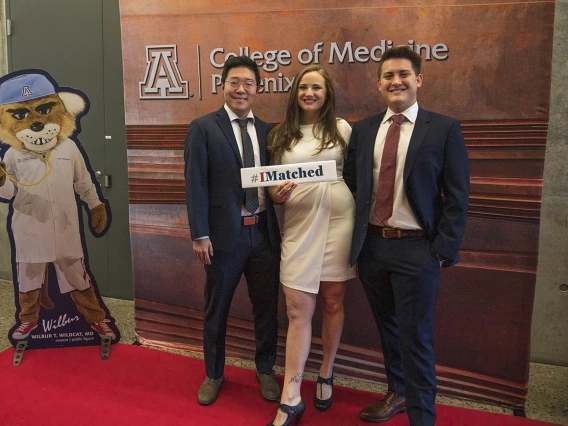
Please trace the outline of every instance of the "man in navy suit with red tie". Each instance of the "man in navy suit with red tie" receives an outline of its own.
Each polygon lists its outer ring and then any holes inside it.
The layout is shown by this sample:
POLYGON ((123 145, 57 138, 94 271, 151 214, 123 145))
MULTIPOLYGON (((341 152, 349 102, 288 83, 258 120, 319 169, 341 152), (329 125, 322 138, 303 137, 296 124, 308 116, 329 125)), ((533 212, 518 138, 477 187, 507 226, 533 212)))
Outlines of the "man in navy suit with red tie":
POLYGON ((384 398, 363 409, 358 416, 368 422, 383 422, 406 410, 411 426, 433 426, 436 419, 435 405, 436 381, 433 339, 433 320, 441 267, 450 267, 459 261, 458 250, 466 222, 469 194, 468 157, 459 122, 452 118, 424 110, 418 106, 416 94, 423 82, 420 56, 404 45, 387 50, 382 56, 378 72, 378 90, 389 107, 386 111, 355 123, 350 140, 348 158, 344 172, 345 182, 356 195, 356 214, 351 253, 351 264, 358 262, 359 273, 380 335, 389 389, 384 398))
POLYGON ((246 56, 230 57, 225 63, 221 79, 225 105, 217 111, 193 120, 189 127, 185 145, 185 171, 187 208, 194 253, 204 265, 206 274, 203 340, 206 376, 198 392, 198 402, 203 405, 212 404, 217 398, 224 379, 225 341, 228 314, 235 290, 244 272, 253 310, 256 351, 255 360, 262 398, 277 402, 280 398, 279 386, 274 375, 273 366, 276 359, 278 294, 279 290, 280 236, 274 208, 265 188, 242 188, 240 172, 242 167, 258 167, 268 164, 266 146, 268 133, 272 127, 252 114, 251 108, 257 95, 260 76, 257 64, 246 56))

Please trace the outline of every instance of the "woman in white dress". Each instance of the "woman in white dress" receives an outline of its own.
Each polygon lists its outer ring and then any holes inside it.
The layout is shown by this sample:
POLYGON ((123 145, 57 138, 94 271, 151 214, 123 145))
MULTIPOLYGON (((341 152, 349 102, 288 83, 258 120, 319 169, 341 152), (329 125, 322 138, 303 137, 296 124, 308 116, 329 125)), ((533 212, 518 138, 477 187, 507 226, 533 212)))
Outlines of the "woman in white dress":
POLYGON ((285 121, 274 128, 269 135, 269 147, 273 164, 291 164, 317 161, 336 160, 338 181, 298 184, 288 180, 268 190, 275 203, 283 203, 284 212, 281 269, 280 277, 285 295, 289 322, 287 337, 284 386, 277 415, 272 425, 289 425, 295 417, 298 423, 305 409, 305 404, 299 392, 305 365, 309 353, 312 334, 312 319, 318 293, 323 304, 322 338, 323 346, 323 360, 319 372, 314 403, 317 410, 324 411, 331 405, 333 384, 333 366, 344 323, 344 311, 343 302, 347 281, 355 277, 355 271, 349 266, 349 256, 354 219, 354 200, 342 177, 343 166, 351 130, 347 121, 335 117, 335 94, 329 74, 319 66, 313 65, 304 69, 295 77, 289 97, 285 121))

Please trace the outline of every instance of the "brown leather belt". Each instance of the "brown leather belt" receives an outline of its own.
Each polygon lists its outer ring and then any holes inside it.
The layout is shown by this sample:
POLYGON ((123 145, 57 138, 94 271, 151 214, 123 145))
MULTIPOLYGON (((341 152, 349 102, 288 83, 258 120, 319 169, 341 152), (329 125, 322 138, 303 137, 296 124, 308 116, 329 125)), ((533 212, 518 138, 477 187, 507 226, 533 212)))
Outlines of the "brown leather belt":
POLYGON ((250 216, 245 216, 241 217, 241 224, 244 226, 250 226, 263 222, 266 218, 266 213, 264 212, 260 212, 259 214, 250 216))
POLYGON ((374 225, 369 223, 369 228, 375 232, 379 234, 386 239, 396 239, 415 238, 419 238, 424 236, 424 230, 411 230, 395 228, 391 228, 374 225))

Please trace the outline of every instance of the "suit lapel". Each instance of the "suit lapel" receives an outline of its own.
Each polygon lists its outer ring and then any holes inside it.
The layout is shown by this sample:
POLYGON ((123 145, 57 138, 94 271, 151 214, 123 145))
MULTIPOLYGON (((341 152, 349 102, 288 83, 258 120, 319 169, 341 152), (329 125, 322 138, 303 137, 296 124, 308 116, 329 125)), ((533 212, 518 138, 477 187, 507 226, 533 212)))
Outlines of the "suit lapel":
POLYGON ((261 165, 266 165, 266 150, 267 142, 265 137, 265 133, 264 131, 259 134, 259 130, 260 130, 262 124, 260 120, 255 116, 255 132, 256 132, 259 149, 260 161, 261 165))
POLYGON ((242 159, 234 133, 233 128, 228 115, 223 106, 217 113, 217 121, 219 126, 226 137, 229 144, 238 160, 239 164, 243 167, 242 159))
POLYGON ((410 141, 405 162, 403 178, 404 186, 405 188, 406 186, 407 179, 416 160, 419 150, 430 127, 430 114, 421 108, 419 109, 416 121, 410 141))

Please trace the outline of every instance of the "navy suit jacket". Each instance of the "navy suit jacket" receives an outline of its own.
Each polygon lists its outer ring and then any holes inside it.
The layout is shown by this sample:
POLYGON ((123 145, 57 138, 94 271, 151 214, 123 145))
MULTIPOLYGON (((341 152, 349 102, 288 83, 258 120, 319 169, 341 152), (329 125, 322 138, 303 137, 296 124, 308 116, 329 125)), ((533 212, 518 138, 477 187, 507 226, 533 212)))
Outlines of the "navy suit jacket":
MULTIPOLYGON (((451 266, 460 260, 458 251, 465 227, 469 197, 469 165, 466 147, 459 123, 455 119, 419 108, 418 114, 410 141, 404 167, 403 178, 404 190, 415 217, 431 242, 432 250, 444 258, 443 267, 451 266)), ((353 127, 349 147, 348 159, 344 171, 344 178, 351 191, 357 193, 355 222, 350 259, 353 265, 357 260, 367 233, 370 210, 373 199, 373 155, 376 136, 385 112, 359 121, 353 127)))
MULTIPOLYGON (((242 160, 232 126, 226 110, 222 109, 191 121, 185 143, 185 163, 186 197, 188 217, 192 239, 209 236, 214 249, 230 251, 236 247, 241 227, 241 214, 244 197, 244 190, 241 185, 241 176, 242 160)), ((267 150, 267 135, 273 126, 255 117, 255 126, 259 147, 261 165, 268 165, 267 150)), ((270 239, 274 248, 279 247, 280 235, 272 201, 265 189, 265 199, 270 239)))

